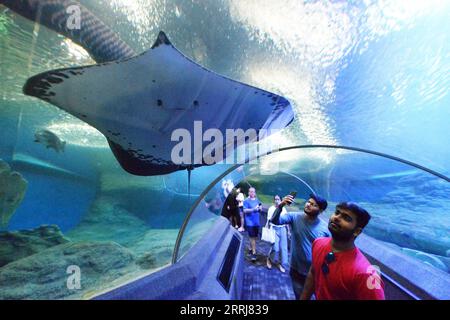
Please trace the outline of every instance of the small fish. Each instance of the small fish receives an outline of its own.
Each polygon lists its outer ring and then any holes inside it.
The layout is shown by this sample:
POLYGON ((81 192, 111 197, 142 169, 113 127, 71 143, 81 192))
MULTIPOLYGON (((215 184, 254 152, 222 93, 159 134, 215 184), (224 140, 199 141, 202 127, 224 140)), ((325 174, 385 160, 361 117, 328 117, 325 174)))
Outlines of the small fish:
POLYGON ((35 138, 34 142, 42 143, 43 144, 48 148, 52 148, 57 152, 64 152, 66 141, 61 140, 56 134, 46 129, 41 129, 35 132, 35 138))

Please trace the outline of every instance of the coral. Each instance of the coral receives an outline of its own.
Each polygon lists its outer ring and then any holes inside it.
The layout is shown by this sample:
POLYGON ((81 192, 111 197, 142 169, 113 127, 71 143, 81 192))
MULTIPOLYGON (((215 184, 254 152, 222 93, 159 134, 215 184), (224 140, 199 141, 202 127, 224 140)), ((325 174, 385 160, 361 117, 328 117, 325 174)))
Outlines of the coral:
POLYGON ((27 187, 27 181, 23 178, 21 174, 15 171, 11 171, 10 166, 4 161, 0 159, 0 229, 6 229, 12 216, 13 216, 16 210, 24 198, 27 187))
POLYGON ((42 251, 48 248, 68 242, 68 240, 64 237, 59 228, 55 225, 50 225, 48 226, 41 226, 35 229, 29 230, 23 230, 11 232, 0 232, 0 267, 12 262, 26 257, 42 251))
POLYGON ((4 13, 0 13, 0 35, 8 35, 8 31, 9 27, 13 24, 13 21, 7 14, 3 12, 4 13))
POLYGON ((70 242, 49 248, 39 253, 8 264, 0 269, 0 280, 1 286, 0 299, 78 299, 89 293, 101 290, 103 285, 110 285, 115 280, 131 272, 135 266, 134 262, 135 258, 130 251, 113 242, 104 242, 100 243, 82 242, 74 243, 70 242), (80 283, 81 287, 78 291, 70 288, 67 284, 71 274, 68 270, 69 266, 77 266, 80 271, 80 283))

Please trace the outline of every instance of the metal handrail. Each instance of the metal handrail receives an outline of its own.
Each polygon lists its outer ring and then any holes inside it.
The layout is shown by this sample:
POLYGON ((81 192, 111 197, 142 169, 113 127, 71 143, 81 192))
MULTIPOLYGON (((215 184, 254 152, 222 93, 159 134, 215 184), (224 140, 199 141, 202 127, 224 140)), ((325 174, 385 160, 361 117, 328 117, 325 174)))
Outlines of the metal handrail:
POLYGON ((305 181, 299 177, 293 174, 286 171, 279 171, 281 172, 290 176, 291 176, 296 179, 303 183, 311 192, 312 194, 316 194, 315 190, 305 181))

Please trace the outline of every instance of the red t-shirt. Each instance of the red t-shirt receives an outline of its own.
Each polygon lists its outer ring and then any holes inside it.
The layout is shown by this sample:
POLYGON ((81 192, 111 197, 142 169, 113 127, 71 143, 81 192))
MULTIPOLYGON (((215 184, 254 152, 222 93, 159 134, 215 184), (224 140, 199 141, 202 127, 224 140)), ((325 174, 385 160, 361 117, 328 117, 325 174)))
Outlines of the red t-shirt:
POLYGON ((329 271, 326 275, 322 270, 322 266, 328 253, 331 252, 331 238, 318 238, 313 242, 312 249, 312 266, 314 270, 314 275, 315 295, 317 300, 384 300, 384 284, 377 272, 357 247, 350 250, 341 252, 334 253, 335 257, 334 261, 328 264, 329 271))

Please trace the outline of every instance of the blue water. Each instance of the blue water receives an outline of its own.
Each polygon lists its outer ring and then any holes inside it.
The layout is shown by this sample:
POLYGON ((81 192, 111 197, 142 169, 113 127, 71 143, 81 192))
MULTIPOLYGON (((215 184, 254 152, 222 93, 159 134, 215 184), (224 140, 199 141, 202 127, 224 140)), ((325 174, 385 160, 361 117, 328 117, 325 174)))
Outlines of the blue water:
MULTIPOLYGON (((239 1, 100 1, 86 0, 81 2, 112 28, 138 53, 151 47, 159 30, 165 31, 174 45, 187 56, 211 70, 232 78, 282 95, 289 99, 295 111, 296 119, 281 135, 280 146, 319 144, 351 146, 381 152, 413 162, 446 176, 450 176, 450 93, 450 19, 450 5, 446 2, 421 3, 372 1, 356 2, 328 2, 287 0, 282 2, 239 1)), ((81 298, 85 294, 107 288, 111 281, 124 282, 170 263, 175 241, 186 215, 204 191, 230 165, 219 165, 194 169, 189 196, 186 172, 176 172, 167 176, 145 177, 131 176, 120 168, 103 136, 93 128, 51 105, 23 95, 22 87, 28 77, 52 69, 94 63, 86 52, 52 31, 34 24, 0 6, 0 124, 2 131, 0 142, 0 157, 29 182, 24 199, 10 220, 7 230, 33 229, 43 225, 57 225, 68 241, 89 245, 112 241, 120 245, 120 254, 133 256, 129 264, 98 275, 82 293, 65 292, 57 297, 81 298), (65 153, 59 153, 33 142, 34 131, 48 127, 67 143, 65 153)), ((310 190, 292 176, 296 176, 334 203, 345 200, 359 201, 374 215, 366 231, 370 236, 393 245, 406 254, 417 256, 416 251, 436 256, 442 263, 433 265, 437 269, 448 272, 450 253, 450 188, 448 182, 412 166, 371 155, 355 152, 331 151, 323 148, 306 151, 282 152, 274 158, 284 173, 282 178, 256 174, 260 168, 255 166, 232 172, 228 177, 235 184, 244 181, 257 181, 261 194, 268 196, 296 189, 306 197, 310 190)), ((222 191, 222 179, 197 205, 216 204, 192 216, 182 246, 185 253, 208 229, 220 211, 222 191)), ((34 295, 25 296, 20 282, 12 282, 0 297, 54 297, 49 285, 37 285, 34 295)), ((6 267, 0 266, 0 278, 23 267, 20 263, 35 265, 31 260, 22 259, 6 267)), ((46 249, 37 255, 48 260, 59 252, 46 249)), ((40 283, 31 275, 24 274, 23 283, 40 283)), ((93 256, 79 252, 88 265, 93 256)), ((267 160, 266 166, 273 167, 275 162, 267 160)))
POLYGON ((344 145, 356 146, 387 153, 413 161, 440 172, 448 175, 450 152, 447 141, 450 127, 450 99, 449 90, 450 84, 449 67, 450 37, 446 31, 450 28, 450 23, 446 17, 446 11, 417 19, 412 26, 393 32, 388 36, 369 44, 362 54, 358 52, 361 46, 356 47, 353 54, 349 55, 344 61, 348 66, 341 71, 336 81, 335 100, 326 106, 335 124, 336 137, 344 145))

